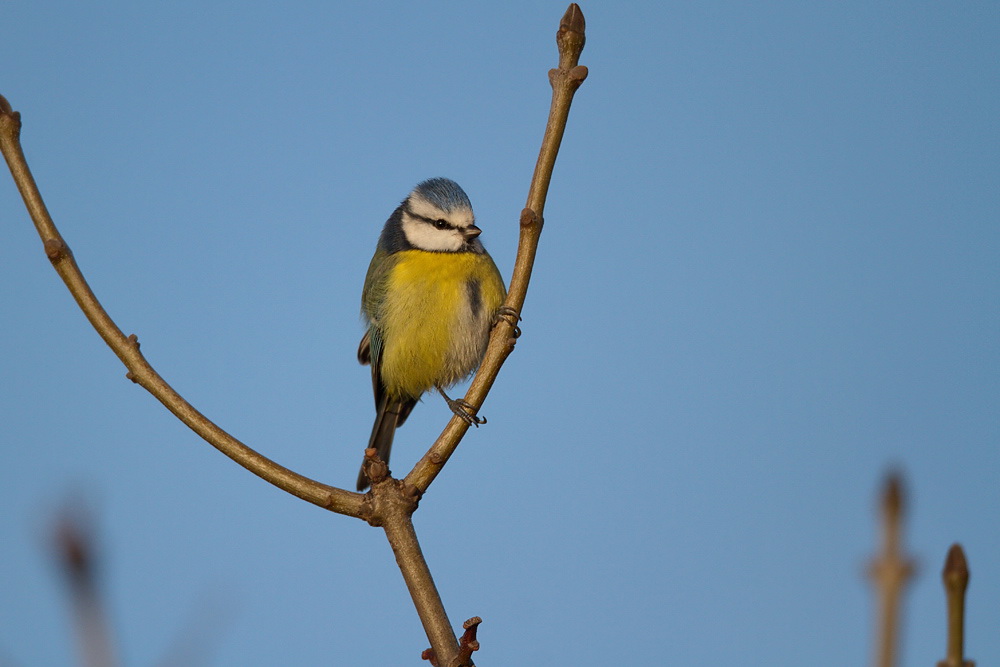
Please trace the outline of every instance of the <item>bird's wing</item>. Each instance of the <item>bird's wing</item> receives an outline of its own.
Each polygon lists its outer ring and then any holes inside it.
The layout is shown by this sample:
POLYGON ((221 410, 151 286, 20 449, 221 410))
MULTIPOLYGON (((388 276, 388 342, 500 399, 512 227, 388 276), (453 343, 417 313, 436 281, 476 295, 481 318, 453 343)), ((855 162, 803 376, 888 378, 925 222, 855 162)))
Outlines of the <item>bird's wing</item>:
POLYGON ((371 362, 370 349, 370 330, 367 330, 361 339, 357 353, 358 360, 361 365, 367 365, 371 362))
POLYGON ((385 388, 381 380, 382 338, 378 327, 372 324, 362 337, 358 350, 358 360, 363 365, 371 364, 371 368, 373 391, 376 407, 378 407, 385 393, 385 388))

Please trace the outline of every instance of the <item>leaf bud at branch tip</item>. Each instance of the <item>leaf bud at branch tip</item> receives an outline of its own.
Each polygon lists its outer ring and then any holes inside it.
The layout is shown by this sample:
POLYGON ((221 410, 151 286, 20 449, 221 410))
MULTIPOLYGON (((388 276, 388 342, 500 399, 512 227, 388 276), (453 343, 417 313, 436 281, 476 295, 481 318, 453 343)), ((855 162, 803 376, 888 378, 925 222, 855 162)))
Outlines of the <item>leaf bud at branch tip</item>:
POLYGON ((585 19, 579 6, 575 3, 571 3, 561 20, 557 35, 557 43, 560 53, 574 59, 574 65, 585 45, 585 19))
POLYGON ((389 476, 390 472, 387 465, 378 455, 377 449, 373 448, 365 448, 363 467, 369 479, 372 486, 383 481, 389 476))
POLYGON ((964 592, 968 584, 969 578, 969 571, 966 557, 960 544, 956 543, 950 547, 942 574, 946 587, 955 590, 964 592))

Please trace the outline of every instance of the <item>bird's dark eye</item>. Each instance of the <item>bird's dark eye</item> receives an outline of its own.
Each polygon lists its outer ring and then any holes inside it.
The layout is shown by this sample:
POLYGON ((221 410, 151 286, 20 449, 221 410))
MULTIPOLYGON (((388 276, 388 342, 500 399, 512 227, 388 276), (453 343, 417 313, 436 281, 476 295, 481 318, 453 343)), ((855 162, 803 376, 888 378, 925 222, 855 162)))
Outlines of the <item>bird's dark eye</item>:
POLYGON ((434 220, 432 224, 434 225, 436 229, 441 230, 447 229, 451 227, 451 226, 446 220, 442 219, 434 220))

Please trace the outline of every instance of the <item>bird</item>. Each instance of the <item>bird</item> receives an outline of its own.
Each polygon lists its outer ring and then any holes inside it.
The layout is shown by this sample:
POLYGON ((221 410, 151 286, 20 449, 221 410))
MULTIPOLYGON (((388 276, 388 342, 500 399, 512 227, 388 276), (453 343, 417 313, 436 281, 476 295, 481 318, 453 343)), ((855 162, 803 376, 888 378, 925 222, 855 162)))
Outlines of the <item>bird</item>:
MULTIPOLYGON (((506 290, 501 274, 479 238, 482 231, 477 225, 470 200, 458 183, 446 178, 432 178, 419 183, 390 215, 382 230, 362 289, 362 318, 368 326, 358 348, 358 360, 362 365, 370 364, 376 414, 368 446, 388 465, 395 432, 425 393, 436 389, 444 398, 452 412, 473 426, 485 423, 464 400, 452 400, 444 390, 470 376, 482 362, 492 326, 502 314, 506 290)), ((357 490, 362 493, 370 483, 363 464, 357 480, 357 490)))

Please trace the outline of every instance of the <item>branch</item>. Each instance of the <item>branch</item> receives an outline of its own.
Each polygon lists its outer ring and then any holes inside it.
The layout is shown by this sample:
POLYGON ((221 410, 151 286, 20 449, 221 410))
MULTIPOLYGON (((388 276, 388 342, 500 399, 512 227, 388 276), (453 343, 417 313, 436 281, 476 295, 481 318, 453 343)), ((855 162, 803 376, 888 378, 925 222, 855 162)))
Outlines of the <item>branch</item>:
MULTIPOLYGON (((520 234, 516 259, 503 314, 493 329, 486 354, 465 397, 465 401, 479 409, 493 385, 501 367, 513 349, 514 340, 519 332, 517 324, 526 296, 542 227, 545 202, 554 166, 566 125, 573 96, 588 75, 587 67, 577 65, 585 43, 585 19, 578 5, 572 2, 562 18, 556 38, 559 55, 559 67, 548 72, 553 92, 548 119, 539 155, 529 189, 526 206, 520 214, 520 234)), ((470 426, 464 420, 454 417, 431 447, 404 479, 421 493, 425 492, 457 447, 470 426)))
POLYGON ((70 250, 51 218, 29 169, 19 140, 21 127, 20 113, 13 111, 6 99, 0 96, 0 146, 23 200, 41 238, 46 255, 91 324, 128 370, 127 377, 147 390, 171 412, 207 442, 254 474, 284 490, 321 507, 350 516, 361 517, 364 507, 361 495, 320 483, 298 474, 270 460, 244 444, 215 424, 186 401, 157 373, 140 352, 138 340, 134 334, 126 337, 105 310, 87 283, 70 250))

